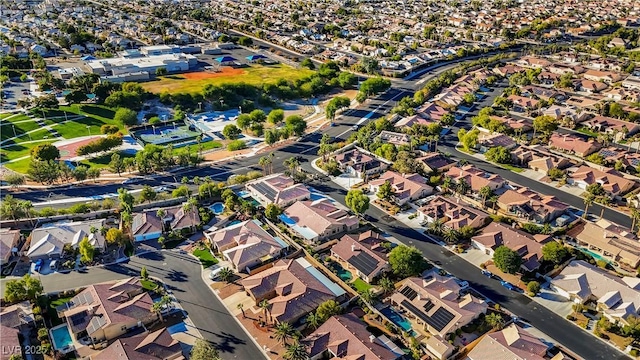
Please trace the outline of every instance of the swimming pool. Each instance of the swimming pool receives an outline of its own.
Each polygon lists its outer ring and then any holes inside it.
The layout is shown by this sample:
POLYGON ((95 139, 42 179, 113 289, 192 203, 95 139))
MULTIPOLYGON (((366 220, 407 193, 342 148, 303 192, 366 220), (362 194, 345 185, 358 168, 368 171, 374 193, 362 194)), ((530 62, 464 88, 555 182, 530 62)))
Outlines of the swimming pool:
POLYGON ((245 198, 247 198, 251 196, 250 192, 243 190, 239 191, 237 193, 238 196, 244 199, 245 198))
POLYGON ((240 223, 243 221, 238 220, 234 220, 232 221, 226 225, 227 227, 235 225, 240 223))
POLYGON ((63 353, 67 353, 74 350, 73 341, 70 334, 67 324, 62 324, 55 327, 50 330, 50 333, 54 349, 63 353))
POLYGON ((608 263, 612 264, 614 263, 610 260, 602 256, 602 255, 592 251, 590 249, 583 247, 578 247, 579 250, 593 257, 596 261, 601 260, 602 260, 608 263))
POLYGON ((223 213, 225 208, 224 204, 220 202, 216 202, 209 207, 214 214, 218 215, 223 213))
POLYGON ((382 313, 393 323, 412 336, 418 335, 413 330, 411 325, 408 320, 403 317, 403 316, 399 314, 390 307, 388 307, 381 310, 382 313))
POLYGON ((332 268, 336 270, 337 272, 338 277, 342 280, 346 282, 350 281, 353 277, 351 272, 345 269, 339 264, 335 262, 333 263, 332 264, 332 268))

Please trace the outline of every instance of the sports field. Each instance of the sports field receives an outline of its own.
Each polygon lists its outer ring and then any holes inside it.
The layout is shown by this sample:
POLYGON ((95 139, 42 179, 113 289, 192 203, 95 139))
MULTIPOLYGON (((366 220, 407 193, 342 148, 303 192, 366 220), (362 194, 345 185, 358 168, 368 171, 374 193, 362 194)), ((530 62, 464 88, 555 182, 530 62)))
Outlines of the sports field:
POLYGON ((136 131, 135 135, 146 144, 151 144, 160 145, 178 142, 181 142, 194 139, 201 133, 192 131, 185 125, 175 127, 171 126, 158 127, 154 129, 150 128, 145 130, 136 131))
POLYGON ((253 64, 249 67, 243 68, 222 67, 220 72, 212 72, 206 71, 164 76, 154 81, 147 82, 141 84, 146 90, 155 93, 160 93, 165 91, 171 93, 200 93, 206 84, 211 84, 219 85, 233 83, 243 83, 260 86, 266 83, 274 83, 281 79, 285 79, 291 81, 313 75, 314 71, 305 68, 297 69, 287 65, 280 64, 264 66, 262 65, 253 64))

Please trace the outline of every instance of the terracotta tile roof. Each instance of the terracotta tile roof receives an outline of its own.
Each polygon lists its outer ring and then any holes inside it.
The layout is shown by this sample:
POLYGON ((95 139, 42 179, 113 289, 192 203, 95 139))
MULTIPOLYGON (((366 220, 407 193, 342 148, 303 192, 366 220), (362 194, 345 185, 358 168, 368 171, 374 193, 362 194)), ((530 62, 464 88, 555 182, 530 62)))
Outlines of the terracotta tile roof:
POLYGON ((261 179, 247 184, 246 187, 253 191, 261 194, 270 201, 276 204, 288 204, 296 199, 309 198, 310 196, 310 191, 302 184, 296 184, 291 178, 281 174, 276 174, 273 176, 261 179))
POLYGON ((8 260, 11 255, 13 247, 18 245, 18 241, 20 238, 20 230, 14 230, 8 229, 0 229, 0 259, 8 260))
POLYGON ((473 208, 462 202, 457 198, 455 200, 441 196, 438 196, 427 204, 419 209, 420 212, 432 219, 445 219, 446 221, 444 225, 453 229, 458 229, 464 226, 481 227, 485 222, 488 217, 488 214, 473 208))
POLYGON ((21 355, 21 344, 19 340, 18 334, 20 333, 20 330, 0 324, 0 339, 2 339, 2 347, 7 350, 0 352, 0 360, 8 360, 13 354, 21 355))
POLYGON ((378 159, 365 153, 360 150, 356 148, 336 155, 335 159, 341 167, 349 166, 353 168, 358 171, 362 171, 377 168, 384 164, 378 159))
POLYGON ((550 138, 549 146, 561 150, 568 152, 572 152, 580 156, 586 156, 598 150, 602 147, 600 143, 592 140, 585 140, 580 137, 573 135, 569 134, 565 134, 553 133, 550 138))
POLYGON ((163 360, 167 359, 176 360, 185 359, 182 355, 182 349, 179 342, 173 338, 167 329, 163 328, 154 332, 119 339, 115 341, 102 351, 96 355, 91 355, 91 360, 112 360, 116 359, 121 360, 163 360))
POLYGON ((328 350, 338 358, 342 359, 365 360, 393 360, 403 355, 401 354, 392 352, 389 348, 383 345, 383 341, 377 338, 366 330, 366 324, 354 315, 351 313, 343 315, 337 315, 330 318, 314 332, 301 341, 306 347, 310 357, 315 357, 328 350))
POLYGON ((575 181, 580 181, 587 184, 600 183, 605 190, 606 191, 612 194, 622 194, 630 190, 635 185, 635 181, 622 177, 619 173, 612 169, 608 169, 607 171, 603 171, 583 165, 569 175, 575 181))
POLYGON ((527 332, 523 331, 515 324, 512 324, 503 330, 485 335, 475 347, 471 351, 468 355, 469 360, 544 360, 548 347, 537 338, 527 332))
POLYGON ((500 187, 505 183, 505 180, 500 176, 496 174, 492 174, 484 171, 471 165, 467 165, 459 167, 455 166, 448 170, 446 175, 457 180, 464 179, 470 184, 473 191, 476 192, 480 190, 483 186, 489 186, 493 189, 500 187))
POLYGON ((512 101, 512 103, 521 107, 526 108, 532 109, 536 107, 539 103, 539 101, 535 99, 521 96, 517 95, 509 95, 508 100, 512 101))
POLYGON ((414 199, 422 195, 427 195, 433 193, 433 188, 426 183, 428 181, 423 177, 416 173, 403 175, 393 171, 387 171, 378 178, 369 182, 369 186, 379 186, 388 181, 394 190, 394 197, 398 199, 405 199, 407 198, 414 199))
POLYGON ((583 243, 593 246, 606 252, 617 261, 623 262, 635 268, 640 264, 640 240, 629 229, 620 227, 605 221, 598 221, 598 223, 587 222, 578 224, 569 233, 572 237, 583 243))
POLYGON ((283 212, 299 226, 308 228, 319 235, 325 234, 331 227, 340 227, 349 226, 358 221, 357 217, 351 215, 346 211, 335 206, 327 199, 323 199, 312 201, 298 201, 293 204, 283 211, 283 212))
POLYGON ((388 263, 386 251, 382 246, 383 240, 380 235, 371 231, 369 231, 358 236, 352 235, 346 235, 342 237, 338 243, 331 248, 331 252, 335 254, 343 260, 349 263, 361 272, 367 276, 371 276, 380 272, 388 263), (365 257, 371 262, 350 261, 353 258, 363 257, 362 253, 366 253, 365 257))

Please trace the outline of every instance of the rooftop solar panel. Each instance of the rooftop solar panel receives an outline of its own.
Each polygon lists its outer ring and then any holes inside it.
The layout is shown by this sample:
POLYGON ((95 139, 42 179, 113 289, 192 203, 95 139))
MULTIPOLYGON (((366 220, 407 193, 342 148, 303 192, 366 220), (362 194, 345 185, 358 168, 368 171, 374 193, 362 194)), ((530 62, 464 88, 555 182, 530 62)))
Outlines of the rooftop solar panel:
POLYGON ((263 182, 258 182, 252 185, 268 199, 273 202, 274 201, 277 194, 275 190, 263 182))
POLYGON ((429 300, 427 300, 427 302, 423 307, 423 308, 427 314, 435 305, 429 300))
POLYGON ((416 316, 432 327, 439 332, 443 330, 446 326, 455 316, 447 310, 442 307, 436 310, 432 316, 428 316, 426 313, 419 309, 407 300, 403 300, 400 304, 410 311, 416 316))
POLYGON ((417 292, 413 289, 408 286, 406 286, 399 292, 403 295, 407 298, 407 299, 412 300, 417 296, 417 292))
POLYGON ((378 266, 378 262, 370 255, 364 251, 360 251, 358 255, 352 257, 347 261, 362 273, 368 275, 372 273, 378 266))

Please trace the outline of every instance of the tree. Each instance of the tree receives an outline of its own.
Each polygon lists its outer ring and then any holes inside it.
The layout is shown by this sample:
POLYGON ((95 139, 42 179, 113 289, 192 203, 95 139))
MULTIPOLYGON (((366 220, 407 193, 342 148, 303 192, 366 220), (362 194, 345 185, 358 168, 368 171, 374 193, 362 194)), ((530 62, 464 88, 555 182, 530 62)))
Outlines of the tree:
POLYGON ((268 315, 269 307, 271 306, 268 301, 267 299, 263 299, 258 305, 259 308, 263 310, 265 322, 268 324, 269 322, 268 315))
POLYGON ((286 349, 285 353, 283 355, 284 360, 307 360, 309 357, 305 347, 300 342, 296 340, 293 344, 289 345, 286 349))
POLYGON ((172 300, 170 296, 165 294, 161 297, 159 301, 154 302, 151 307, 151 312, 158 314, 159 318, 159 319, 162 323, 164 321, 162 313, 162 311, 164 307, 172 303, 172 300))
POLYGON ((456 185, 456 192, 461 195, 466 195, 471 189, 471 185, 463 178, 461 178, 456 185))
POLYGON ((498 313, 493 312, 485 316, 485 322, 494 329, 497 330, 501 330, 504 326, 504 321, 501 315, 498 313))
POLYGON ((403 278, 406 277, 415 276, 420 274, 427 269, 428 265, 422 254, 417 248, 404 245, 400 245, 391 250, 389 257, 389 263, 394 273, 403 278))
POLYGON ((387 277, 385 276, 386 277, 382 277, 379 282, 379 286, 382 288, 385 293, 389 293, 393 291, 395 289, 395 285, 393 281, 387 277))
POLYGON ((232 124, 227 124, 223 129, 223 133, 224 137, 228 140, 233 140, 237 139, 242 132, 243 131, 236 126, 232 124))
POLYGON ((126 212, 132 213, 133 211, 133 204, 135 199, 134 199, 133 195, 130 194, 127 189, 121 188, 119 188, 117 192, 118 192, 118 197, 120 204, 121 209, 126 212))
POLYGON ((80 90, 76 89, 71 91, 67 94, 64 96, 66 102, 70 104, 75 103, 80 103, 87 100, 87 98, 86 93, 82 90, 80 90))
POLYGON ((376 194, 378 198, 384 200, 388 201, 394 195, 394 191, 392 186, 390 182, 389 181, 385 181, 381 186, 380 184, 377 194, 376 194))
POLYGON ((234 274, 232 270, 231 269, 227 267, 224 267, 219 271, 218 276, 222 281, 227 282, 231 279, 234 274))
POLYGON ((51 144, 40 144, 31 149, 30 153, 33 158, 40 161, 44 161, 55 160, 60 157, 60 153, 58 148, 51 144))
POLYGON ((493 147, 489 149, 485 152, 485 156, 487 160, 501 164, 509 164, 512 160, 510 151, 506 148, 502 146, 496 146, 498 147, 493 147))
POLYGON ((53 94, 48 94, 50 95, 45 95, 37 97, 34 101, 34 105, 39 108, 45 108, 56 109, 59 107, 59 103, 55 95, 53 94))
POLYGON ((278 217, 282 212, 282 210, 278 205, 271 203, 266 206, 265 211, 265 217, 270 220, 272 221, 276 221, 278 217))
POLYGON ((94 246, 90 243, 88 238, 84 237, 80 242, 78 246, 79 252, 81 256, 81 262, 85 263, 89 263, 93 261, 95 250, 94 246))
POLYGON ((144 185, 141 191, 140 196, 141 201, 146 201, 150 202, 156 199, 157 195, 156 191, 150 186, 148 185, 144 185))
POLYGON ((334 300, 327 300, 319 305, 316 311, 316 315, 321 323, 322 323, 329 319, 330 317, 341 313, 342 309, 338 303, 334 300))
POLYGON ((6 183, 12 187, 16 187, 22 185, 24 185, 25 181, 25 177, 22 175, 15 173, 9 173, 4 176, 4 181, 6 181, 6 183))
POLYGON ((319 320, 315 313, 313 312, 311 312, 306 318, 306 324, 314 329, 314 330, 317 329, 320 324, 319 320))
POLYGON ((107 232, 105 236, 106 241, 110 244, 114 244, 123 245, 126 239, 125 235, 120 229, 116 228, 110 228, 107 232))
POLYGON ((141 269, 141 273, 140 274, 142 279, 147 280, 148 278, 148 273, 147 268, 143 266, 141 269))
POLYGON ((589 207, 592 205, 596 198, 597 197, 593 194, 589 192, 587 192, 584 197, 583 201, 585 205, 585 208, 583 217, 587 217, 589 207))
POLYGON ((252 45, 253 45, 253 40, 250 38, 245 36, 241 36, 238 40, 238 43, 239 45, 248 47, 252 45))
POLYGON ((217 350, 209 341, 202 339, 197 339, 194 345, 191 350, 190 355, 190 360, 220 360, 220 358, 217 350))
POLYGON ((117 173, 119 177, 121 173, 125 170, 125 166, 124 162, 122 158, 118 153, 114 153, 111 157, 111 161, 109 163, 109 167, 111 171, 117 173))
POLYGON ((274 109, 272 110, 271 110, 267 117, 267 122, 276 125, 280 124, 284 119, 284 110, 282 109, 274 109))
POLYGON ((356 85, 358 80, 356 76, 353 74, 349 72, 340 72, 338 76, 338 82, 340 86, 344 89, 349 89, 356 85))
POLYGON ((605 195, 605 191, 601 184, 596 182, 594 183, 589 185, 585 188, 586 192, 595 196, 601 196, 605 195))
POLYGON ((562 179, 565 175, 565 172, 562 170, 555 167, 548 169, 548 174, 549 178, 555 181, 562 179))
POLYGON ((305 58, 300 64, 301 67, 303 67, 307 68, 311 70, 314 70, 315 68, 315 66, 313 62, 310 58, 305 58))
POLYGON ((116 121, 126 126, 131 126, 137 124, 138 120, 137 119, 137 113, 133 110, 126 108, 122 108, 122 107, 117 109, 114 115, 114 121, 116 121))
POLYGON ((355 190, 349 190, 345 198, 346 205, 354 212, 359 215, 365 213, 369 207, 369 201, 370 201, 369 197, 364 194, 361 190, 357 189, 355 190))
POLYGON ((547 135, 558 129, 558 121, 554 117, 547 115, 542 115, 535 118, 533 122, 534 132, 533 136, 535 139, 535 133, 540 132, 547 135))
POLYGON ((367 289, 359 292, 360 298, 367 304, 369 304, 373 305, 377 302, 377 297, 375 293, 371 289, 367 289))
POLYGON ((26 300, 36 300, 43 292, 43 287, 39 279, 31 277, 28 273, 19 279, 10 280, 5 283, 4 299, 9 302, 14 302, 26 300))
POLYGON ((540 291, 541 287, 539 282, 535 281, 530 281, 527 285, 527 289, 529 293, 529 295, 533 296, 537 295, 540 291))
POLYGON ((443 240, 444 239, 447 244, 456 244, 460 237, 460 233, 455 229, 451 228, 446 230, 442 233, 443 240))
POLYGON ((467 151, 477 146, 479 131, 478 129, 473 129, 467 132, 465 129, 460 129, 458 132, 458 138, 464 149, 467 151))
POLYGON ((282 343, 282 345, 287 346, 287 339, 291 337, 295 334, 295 329, 287 322, 281 322, 276 325, 275 330, 274 336, 276 340, 282 343))
POLYGON ((163 76, 167 74, 168 72, 166 67, 160 67, 155 70, 155 75, 158 76, 163 76))
POLYGON ((291 131, 291 132, 297 136, 299 136, 303 135, 306 129, 307 125, 306 121, 299 115, 292 115, 288 117, 287 117, 285 121, 285 127, 291 131))
POLYGON ((503 272, 511 274, 515 274, 519 270, 522 263, 522 257, 518 253, 503 245, 502 245, 496 249, 493 256, 493 261, 496 266, 503 272))
POLYGON ((87 170, 87 177, 93 179, 95 182, 99 178, 101 174, 101 170, 99 168, 95 167, 92 167, 87 170))
POLYGON ((479 189, 479 194, 480 194, 482 198, 482 202, 483 208, 486 207, 486 199, 491 197, 493 194, 493 189, 491 189, 491 187, 487 185, 485 185, 479 189))
POLYGON ((57 181, 60 176, 60 167, 58 162, 53 160, 41 161, 32 159, 29 165, 29 168, 27 172, 30 178, 35 181, 46 185, 50 185, 57 181))
POLYGON ((350 103, 350 98, 343 96, 338 96, 330 100, 325 109, 325 114, 327 118, 331 121, 333 121, 335 117, 336 112, 344 108, 349 107, 350 103))
POLYGON ((542 248, 543 259, 554 263, 558 264, 562 261, 567 257, 568 253, 567 249, 561 244, 555 241, 553 241, 544 245, 542 248))

